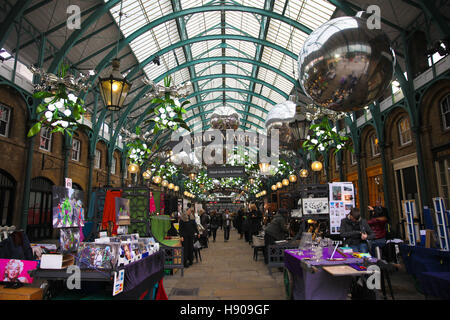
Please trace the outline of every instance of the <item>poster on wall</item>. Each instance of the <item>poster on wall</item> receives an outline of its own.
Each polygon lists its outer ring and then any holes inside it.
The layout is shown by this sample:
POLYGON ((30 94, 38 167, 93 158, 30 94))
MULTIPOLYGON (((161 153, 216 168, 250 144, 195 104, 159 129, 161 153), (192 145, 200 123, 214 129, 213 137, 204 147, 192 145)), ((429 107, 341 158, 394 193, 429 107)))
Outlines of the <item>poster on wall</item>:
POLYGON ((7 259, 0 259, 0 282, 9 282, 32 283, 34 278, 31 278, 28 272, 29 271, 37 269, 38 261, 25 260, 7 259))
POLYGON ((77 190, 71 188, 67 188, 60 186, 53 186, 52 191, 53 221, 53 228, 64 228, 77 227, 84 226, 84 195, 83 191, 77 190))
POLYGON ((339 234, 340 230, 341 220, 346 217, 352 208, 355 207, 354 188, 353 184, 350 182, 336 182, 332 183, 329 183, 329 188, 330 192, 329 201, 330 228, 330 234, 339 234))
POLYGON ((329 212, 329 203, 328 198, 304 198, 302 199, 303 205, 303 213, 306 214, 328 214, 329 212))

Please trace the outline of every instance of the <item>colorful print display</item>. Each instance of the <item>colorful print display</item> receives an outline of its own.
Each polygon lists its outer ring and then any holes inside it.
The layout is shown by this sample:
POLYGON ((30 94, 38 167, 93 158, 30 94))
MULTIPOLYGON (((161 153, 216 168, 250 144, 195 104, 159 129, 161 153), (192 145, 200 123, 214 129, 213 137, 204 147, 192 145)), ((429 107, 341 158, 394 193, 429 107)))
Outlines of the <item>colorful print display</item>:
POLYGON ((76 228, 63 228, 61 229, 60 230, 60 241, 61 249, 64 253, 77 251, 80 243, 80 230, 76 228))
POLYGON ((53 194, 53 228, 64 228, 77 227, 84 226, 84 218, 85 214, 84 209, 84 194, 82 191, 64 187, 58 186, 53 186, 52 192, 53 194))
POLYGON ((345 218, 350 211, 355 206, 354 185, 350 182, 337 182, 329 184, 330 196, 329 204, 330 224, 330 234, 339 234, 340 230, 341 220, 345 218))
POLYGON ((110 269, 114 267, 117 263, 119 255, 119 248, 120 244, 118 243, 101 244, 95 243, 81 243, 78 252, 77 260, 77 264, 80 268, 85 269, 110 269))
POLYGON ((9 282, 32 283, 34 278, 31 278, 28 272, 37 268, 38 262, 36 261, 27 260, 5 259, 0 259, 0 277, 1 275, 0 282, 9 282))
POLYGON ((124 225, 129 225, 130 223, 130 201, 129 199, 121 198, 117 197, 116 199, 115 197, 116 220, 117 225, 121 226, 124 225))

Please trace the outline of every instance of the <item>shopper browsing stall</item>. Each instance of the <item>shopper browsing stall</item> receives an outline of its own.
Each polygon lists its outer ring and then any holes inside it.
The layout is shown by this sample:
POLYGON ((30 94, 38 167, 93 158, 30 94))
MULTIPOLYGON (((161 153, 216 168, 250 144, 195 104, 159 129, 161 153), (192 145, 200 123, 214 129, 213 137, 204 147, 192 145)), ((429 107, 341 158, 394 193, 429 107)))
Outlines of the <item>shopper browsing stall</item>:
POLYGON ((352 208, 349 214, 341 221, 340 234, 343 239, 344 245, 348 246, 352 248, 354 252, 368 253, 368 244, 367 240, 371 240, 375 237, 373 232, 366 220, 361 218, 359 209, 355 208, 352 208))
POLYGON ((264 251, 264 261, 266 265, 268 262, 268 247, 273 244, 277 241, 285 239, 288 233, 287 223, 289 212, 282 207, 274 217, 270 224, 265 228, 264 243, 265 246, 264 251))
POLYGON ((381 249, 386 245, 386 235, 387 213, 387 209, 383 207, 380 198, 376 202, 376 206, 374 207, 369 206, 369 220, 367 221, 374 233, 374 240, 369 241, 370 249, 370 253, 375 256, 375 248, 378 247, 381 249))

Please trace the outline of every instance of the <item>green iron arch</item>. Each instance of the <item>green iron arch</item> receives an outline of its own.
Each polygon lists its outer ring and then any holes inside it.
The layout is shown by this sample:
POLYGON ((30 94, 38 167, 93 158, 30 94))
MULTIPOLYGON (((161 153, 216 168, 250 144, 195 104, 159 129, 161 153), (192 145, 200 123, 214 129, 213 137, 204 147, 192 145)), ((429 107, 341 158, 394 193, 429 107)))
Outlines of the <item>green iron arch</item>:
MULTIPOLYGON (((279 14, 262 9, 251 7, 231 5, 212 5, 208 6, 203 6, 175 12, 155 20, 140 28, 125 38, 118 42, 118 43, 102 60, 97 66, 95 70, 97 74, 91 77, 91 84, 98 78, 99 74, 106 66, 113 57, 116 52, 121 50, 132 41, 151 29, 165 22, 192 14, 214 11, 234 11, 254 13, 269 17, 283 22, 308 34, 312 33, 311 29, 296 21, 279 14)), ((57 66, 63 58, 63 55, 58 55, 51 64, 57 66)), ((78 32, 80 36, 88 29, 84 27, 78 32)), ((64 46, 70 48, 74 42, 73 38, 71 43, 65 43, 64 46)))
POLYGON ((197 92, 195 92, 186 97, 186 99, 188 99, 202 94, 214 92, 224 92, 222 91, 231 92, 243 93, 248 94, 257 97, 273 105, 277 104, 276 103, 270 99, 264 96, 254 92, 244 89, 239 88, 221 87, 217 87, 219 88, 214 88, 202 90, 197 92))

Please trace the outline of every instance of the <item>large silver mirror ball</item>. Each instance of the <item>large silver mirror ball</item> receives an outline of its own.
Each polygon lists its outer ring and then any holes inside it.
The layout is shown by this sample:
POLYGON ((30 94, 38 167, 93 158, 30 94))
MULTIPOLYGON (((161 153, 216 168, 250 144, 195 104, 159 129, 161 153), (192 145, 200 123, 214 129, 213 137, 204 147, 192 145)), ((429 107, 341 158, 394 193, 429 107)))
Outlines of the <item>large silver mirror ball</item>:
POLYGON ((299 54, 298 65, 300 83, 307 95, 318 105, 339 112, 346 112, 355 111, 367 105, 380 98, 392 79, 395 62, 395 56, 387 36, 381 29, 368 29, 367 20, 357 17, 340 17, 327 22, 311 33, 304 43, 303 47, 299 54))

